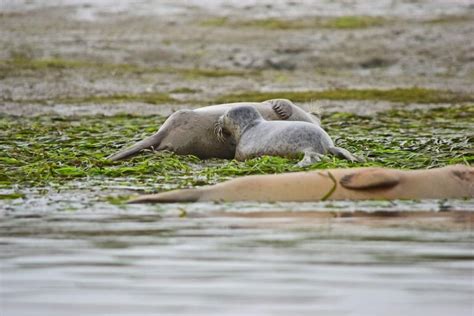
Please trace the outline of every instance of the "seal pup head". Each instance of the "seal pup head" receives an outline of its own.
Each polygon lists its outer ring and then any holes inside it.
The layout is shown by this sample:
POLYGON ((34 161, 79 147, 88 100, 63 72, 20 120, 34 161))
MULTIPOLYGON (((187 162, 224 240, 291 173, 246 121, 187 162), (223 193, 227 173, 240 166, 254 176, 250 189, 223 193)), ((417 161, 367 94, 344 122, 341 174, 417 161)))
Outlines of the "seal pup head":
POLYGON ((245 129, 253 125, 257 122, 264 119, 258 111, 258 110, 251 106, 240 106, 238 107, 232 108, 226 111, 226 113, 219 118, 216 124, 215 129, 216 134, 218 139, 222 142, 224 139, 224 134, 227 133, 233 137, 235 141, 238 141, 245 129))

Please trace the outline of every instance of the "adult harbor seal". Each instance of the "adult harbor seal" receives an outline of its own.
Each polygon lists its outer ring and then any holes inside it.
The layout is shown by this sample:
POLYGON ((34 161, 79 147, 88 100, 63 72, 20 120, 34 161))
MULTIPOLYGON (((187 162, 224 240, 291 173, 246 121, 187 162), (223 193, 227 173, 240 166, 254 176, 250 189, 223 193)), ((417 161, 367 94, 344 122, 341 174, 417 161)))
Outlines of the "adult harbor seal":
POLYGON ((232 159, 235 154, 235 144, 231 138, 224 135, 218 140, 214 131, 215 124, 219 117, 225 113, 228 109, 245 105, 255 108, 266 120, 280 120, 303 121, 318 125, 320 124, 319 117, 306 112, 288 100, 284 99, 273 99, 262 102, 250 103, 232 103, 209 106, 192 110, 180 110, 174 113, 169 117, 155 134, 135 144, 108 157, 109 160, 115 161, 127 158, 135 155, 144 149, 150 148, 157 151, 164 150, 168 150, 181 155, 194 155, 202 159, 213 158, 217 158, 232 159))
MULTIPOLYGON (((216 129, 218 135, 222 135, 221 130, 228 131, 236 143, 235 159, 240 160, 244 160, 265 155, 289 157, 294 157, 304 153, 303 159, 297 164, 300 166, 305 166, 320 160, 321 155, 329 153, 351 161, 359 161, 360 159, 355 157, 348 151, 340 147, 336 147, 330 137, 320 126, 306 122, 272 121, 265 120, 259 112, 253 107, 244 105, 228 109, 226 113, 219 118, 216 129)), ((224 142, 225 138, 220 137, 224 142)))
POLYGON ((366 200, 421 199, 470 198, 474 198, 474 168, 463 165, 453 165, 447 167, 425 170, 403 170, 371 167, 367 168, 331 169, 307 172, 288 173, 275 175, 265 175, 247 176, 227 181, 219 184, 193 189, 178 190, 156 194, 142 196, 132 200, 128 203, 161 203, 184 202, 213 201, 219 202, 240 201, 250 201, 267 202, 284 201, 303 202, 327 200, 366 200))

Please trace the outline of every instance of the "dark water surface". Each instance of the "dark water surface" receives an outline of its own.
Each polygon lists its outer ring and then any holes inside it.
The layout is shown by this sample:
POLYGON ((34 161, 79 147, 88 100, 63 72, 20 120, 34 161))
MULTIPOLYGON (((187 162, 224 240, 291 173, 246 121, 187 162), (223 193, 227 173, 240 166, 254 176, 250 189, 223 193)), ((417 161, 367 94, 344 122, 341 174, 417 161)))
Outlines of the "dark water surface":
POLYGON ((148 206, 117 206, 102 202, 72 204, 63 201, 54 203, 55 209, 38 200, 34 203, 4 202, 0 226, 1 287, 0 292, 2 315, 266 315, 473 315, 473 280, 473 201, 321 203, 251 204, 211 204, 148 206))

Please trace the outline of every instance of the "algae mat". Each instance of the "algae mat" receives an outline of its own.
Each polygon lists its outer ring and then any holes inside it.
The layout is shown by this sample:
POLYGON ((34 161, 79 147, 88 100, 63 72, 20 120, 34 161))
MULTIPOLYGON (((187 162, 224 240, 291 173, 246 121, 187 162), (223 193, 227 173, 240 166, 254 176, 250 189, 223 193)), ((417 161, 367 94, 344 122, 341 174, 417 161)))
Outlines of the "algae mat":
MULTIPOLYGON (((132 186, 137 185, 148 191, 176 188, 215 183, 231 177, 249 174, 274 173, 301 170, 295 166, 296 160, 274 157, 264 157, 243 162, 219 160, 202 161, 192 156, 177 156, 170 153, 157 153, 147 152, 128 161, 110 162, 103 158, 124 146, 145 137, 158 129, 164 118, 127 116, 64 118, 53 117, 25 118, 4 116, 0 118, 1 135, 0 144, 2 151, 0 158, 1 177, 0 184, 5 189, 21 193, 22 188, 41 187, 59 187, 74 188, 74 183, 81 179, 82 187, 88 182, 101 186, 101 182, 117 185, 132 186)), ((364 166, 382 166, 411 169, 435 167, 458 163, 470 164, 474 161, 473 143, 474 105, 460 105, 424 111, 388 111, 369 117, 345 113, 333 113, 323 118, 323 124, 337 144, 365 157, 368 162, 359 164, 351 163, 327 156, 322 162, 313 165, 309 169, 364 166)))

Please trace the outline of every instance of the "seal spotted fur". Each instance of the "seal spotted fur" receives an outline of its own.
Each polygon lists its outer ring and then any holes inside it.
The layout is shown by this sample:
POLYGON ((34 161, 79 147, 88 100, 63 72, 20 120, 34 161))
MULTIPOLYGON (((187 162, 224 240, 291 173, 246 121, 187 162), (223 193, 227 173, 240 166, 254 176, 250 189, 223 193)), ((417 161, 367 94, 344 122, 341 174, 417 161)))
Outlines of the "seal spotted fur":
MULTIPOLYGON (((219 130, 229 132, 236 144, 235 160, 244 160, 255 157, 266 155, 289 157, 294 157, 304 153, 304 158, 299 162, 298 166, 305 166, 319 160, 322 155, 329 153, 351 161, 359 161, 360 159, 354 156, 346 150, 335 146, 329 135, 319 126, 305 122, 293 121, 266 121, 254 107, 244 105, 229 109, 224 115, 219 118, 216 130, 218 135, 223 134, 219 130)), ((224 138, 218 136, 219 140, 224 138)))

